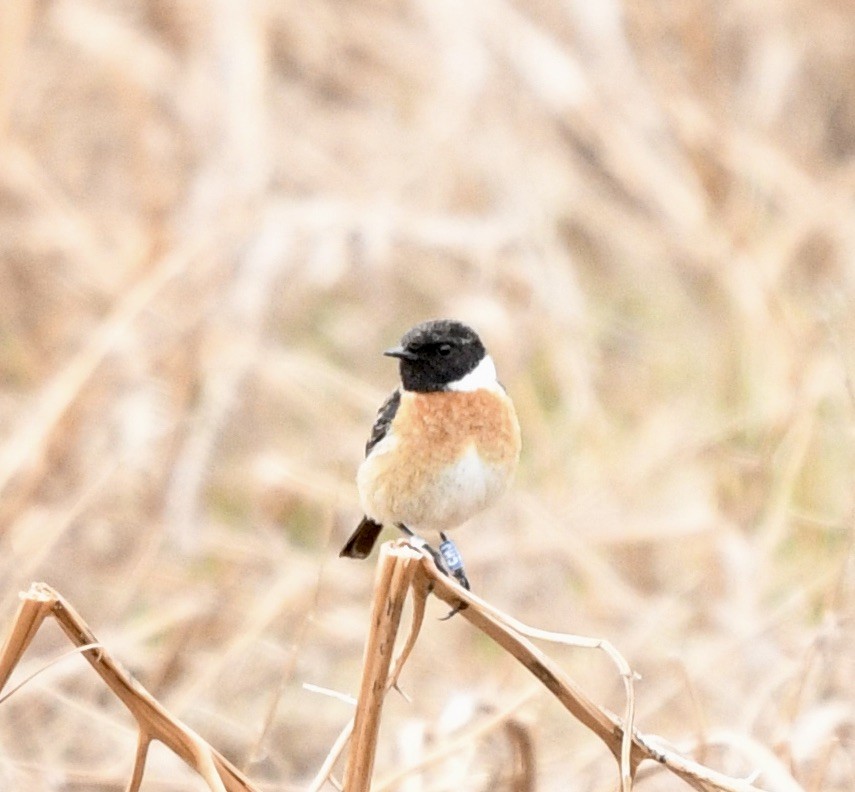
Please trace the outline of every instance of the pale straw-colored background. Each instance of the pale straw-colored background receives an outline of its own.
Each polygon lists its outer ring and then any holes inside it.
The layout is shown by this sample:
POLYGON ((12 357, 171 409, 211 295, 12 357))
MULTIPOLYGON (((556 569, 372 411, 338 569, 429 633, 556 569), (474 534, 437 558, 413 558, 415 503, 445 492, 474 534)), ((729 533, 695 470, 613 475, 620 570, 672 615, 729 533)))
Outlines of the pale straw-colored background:
MULTIPOLYGON (((455 535, 478 593, 534 626, 609 638, 638 672, 638 722, 720 769, 746 777, 778 757, 809 792, 855 787, 855 581, 851 547, 855 480, 855 8, 840 0, 619 1, 615 0, 317 0, 12 0, 0 9, 0 622, 5 631, 22 588, 45 579, 70 599, 102 640, 160 700, 269 790, 301 789, 352 712, 347 703, 304 689, 305 682, 350 694, 357 688, 374 565, 337 559, 338 547, 360 515, 352 480, 376 408, 396 381, 395 364, 379 354, 413 323, 434 316, 460 317, 480 330, 519 409, 525 448, 515 488, 501 503, 455 535)), ((410 781, 407 790, 503 790, 509 750, 501 730, 466 743, 479 724, 512 706, 535 744, 540 789, 608 792, 618 781, 612 758, 513 662, 436 603, 402 683, 412 702, 393 695, 386 711, 376 774, 386 778, 439 740, 469 748, 410 781)), ((7 790, 122 790, 135 747, 133 724, 80 659, 63 660, 0 706, 0 788, 7 790)), ((622 682, 601 653, 549 648, 592 697, 617 712, 623 707, 622 682)), ((145 790, 200 790, 204 785, 164 750, 154 750, 145 790)), ((39 637, 17 679, 68 648, 57 631, 39 637)), ((655 775, 638 789, 682 789, 676 779, 655 775)))

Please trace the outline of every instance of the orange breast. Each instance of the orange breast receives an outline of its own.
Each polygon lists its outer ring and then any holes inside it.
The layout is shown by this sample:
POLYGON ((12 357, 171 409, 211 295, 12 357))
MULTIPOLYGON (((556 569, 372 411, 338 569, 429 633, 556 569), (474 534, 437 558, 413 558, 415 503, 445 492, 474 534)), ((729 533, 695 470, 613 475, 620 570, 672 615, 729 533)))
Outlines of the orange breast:
POLYGON ((507 395, 481 389, 473 392, 442 392, 426 394, 405 394, 392 426, 411 456, 425 461, 419 465, 428 471, 436 466, 444 465, 460 456, 468 445, 473 442, 479 454, 485 462, 495 465, 515 464, 520 448, 520 430, 512 404, 507 395))
POLYGON ((392 424, 390 437, 382 441, 360 468, 358 481, 361 498, 367 514, 380 522, 403 522, 416 529, 421 526, 446 530, 464 521, 491 503, 503 490, 515 471, 520 449, 520 430, 512 403, 505 393, 480 390, 472 392, 404 393, 392 424), (469 459, 459 478, 449 474, 449 468, 462 458, 469 459))

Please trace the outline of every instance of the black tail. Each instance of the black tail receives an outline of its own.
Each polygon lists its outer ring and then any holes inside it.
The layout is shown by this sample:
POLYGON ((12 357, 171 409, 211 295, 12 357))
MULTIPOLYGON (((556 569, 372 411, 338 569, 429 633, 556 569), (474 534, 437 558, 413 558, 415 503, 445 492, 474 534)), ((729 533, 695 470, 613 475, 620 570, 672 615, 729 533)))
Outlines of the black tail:
POLYGON ((374 521, 367 517, 363 518, 339 554, 340 557, 346 557, 358 559, 364 559, 370 554, 382 529, 382 525, 374 521))

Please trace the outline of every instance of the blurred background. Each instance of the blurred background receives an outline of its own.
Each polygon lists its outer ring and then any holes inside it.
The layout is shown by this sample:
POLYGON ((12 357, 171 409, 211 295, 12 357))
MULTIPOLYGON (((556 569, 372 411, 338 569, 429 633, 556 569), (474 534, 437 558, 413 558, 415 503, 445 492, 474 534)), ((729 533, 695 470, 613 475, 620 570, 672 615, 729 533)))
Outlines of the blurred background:
MULTIPOLYGON (((360 516, 353 479, 376 408, 398 380, 394 363, 379 354, 418 320, 443 316, 467 320, 481 333, 518 408, 525 447, 516 486, 498 505, 455 534, 477 593, 536 627, 608 638, 638 671, 636 723, 712 766, 772 789, 851 790, 855 784, 855 573, 852 548, 855 457, 855 10, 840 0, 740 0, 661 2, 506 0, 316 0, 15 0, 0 8, 0 626, 11 624, 19 591, 42 579, 67 596, 99 637, 155 696, 268 790, 304 789, 352 713, 351 705, 303 686, 357 692, 374 565, 338 559, 338 549, 360 516)), ((459 618, 439 623, 446 606, 432 601, 424 633, 400 683, 412 700, 390 696, 375 770, 379 787, 416 791, 508 789, 512 727, 532 741, 540 789, 614 790, 618 780, 612 757, 520 668, 459 618), (419 769, 421 756, 450 746, 455 750, 419 769)), ((0 706, 0 787, 11 790, 124 790, 136 743, 133 723, 82 660, 60 661, 0 706)), ((599 704, 622 711, 622 681, 601 652, 545 647, 599 704)), ((144 790, 202 790, 205 785, 165 750, 154 747, 144 790)), ((16 675, 19 680, 68 648, 56 629, 44 629, 16 675)), ((683 789, 679 781, 645 772, 638 789, 683 789)))

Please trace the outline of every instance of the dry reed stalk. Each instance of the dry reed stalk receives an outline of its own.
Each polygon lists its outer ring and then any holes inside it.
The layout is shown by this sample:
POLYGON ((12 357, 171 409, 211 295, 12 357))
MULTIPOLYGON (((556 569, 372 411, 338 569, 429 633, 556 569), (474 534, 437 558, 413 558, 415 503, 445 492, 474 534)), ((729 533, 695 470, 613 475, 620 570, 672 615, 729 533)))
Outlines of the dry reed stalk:
POLYGON ((198 772, 213 792, 259 792, 257 788, 233 765, 191 729, 174 717, 125 670, 98 641, 86 623, 60 594, 44 583, 34 583, 27 592, 21 595, 21 602, 8 637, 0 654, 0 692, 43 622, 49 616, 53 617, 75 646, 85 648, 81 653, 116 696, 127 708, 138 724, 139 731, 136 756, 126 792, 137 792, 141 785, 148 749, 152 741, 158 740, 198 772))
MULTIPOLYGON (((638 766, 644 760, 653 760, 700 792, 762 792, 760 788, 747 781, 730 777, 688 759, 661 745, 655 737, 643 735, 616 716, 593 702, 554 661, 532 644, 523 633, 555 641, 562 636, 527 627, 494 608, 441 573, 427 554, 420 558, 412 548, 401 542, 382 545, 375 583, 371 627, 366 645, 365 660, 354 729, 355 738, 352 744, 344 781, 344 792, 369 790, 384 695, 397 679, 403 664, 415 644, 421 624, 426 596, 431 593, 455 608, 463 606, 459 613, 513 656, 539 680, 573 716, 603 741, 619 763, 622 789, 629 792, 638 766), (410 632, 393 673, 389 673, 403 605, 409 586, 413 591, 416 613, 410 632)), ((603 649, 606 642, 564 635, 563 643, 603 649)), ((606 650, 622 670, 625 680, 631 682, 632 675, 624 660, 610 647, 606 650)), ((799 787, 790 777, 779 777, 775 788, 792 792, 799 787)), ((336 744, 336 751, 343 749, 345 730, 336 744)), ((630 686, 627 713, 632 714, 632 695, 630 686)), ((323 766, 331 769, 333 751, 323 766)))
POLYGON ((344 789, 348 792, 367 792, 370 786, 383 701, 388 688, 389 674, 397 634, 405 601, 421 556, 412 549, 398 547, 390 548, 384 545, 376 573, 370 629, 366 644, 363 670, 350 750, 344 778, 344 789))

